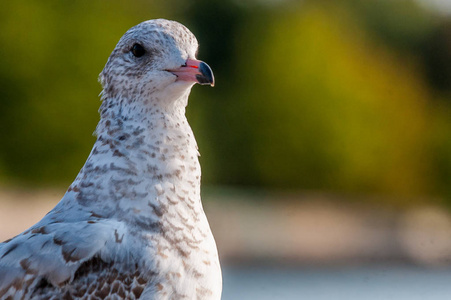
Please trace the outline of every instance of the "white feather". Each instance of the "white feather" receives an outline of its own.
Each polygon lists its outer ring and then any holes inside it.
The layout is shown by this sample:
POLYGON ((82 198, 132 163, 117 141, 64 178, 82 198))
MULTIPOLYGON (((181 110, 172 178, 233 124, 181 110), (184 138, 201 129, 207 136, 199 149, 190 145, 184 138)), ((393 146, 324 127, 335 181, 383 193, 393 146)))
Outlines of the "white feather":
POLYGON ((101 119, 97 127, 97 140, 84 166, 58 205, 38 223, 23 233, 0 245, 0 299, 35 299, 60 298, 66 295, 79 298, 95 295, 101 298, 107 297, 153 299, 219 299, 221 294, 221 274, 215 242, 200 200, 200 170, 196 141, 185 116, 185 108, 192 83, 176 81, 176 77, 165 70, 181 66, 187 58, 193 58, 198 46, 196 38, 180 23, 160 19, 142 23, 129 30, 120 40, 100 76, 104 89, 102 93, 101 119), (138 60, 128 51, 133 43, 141 43, 147 50, 148 56, 138 60))

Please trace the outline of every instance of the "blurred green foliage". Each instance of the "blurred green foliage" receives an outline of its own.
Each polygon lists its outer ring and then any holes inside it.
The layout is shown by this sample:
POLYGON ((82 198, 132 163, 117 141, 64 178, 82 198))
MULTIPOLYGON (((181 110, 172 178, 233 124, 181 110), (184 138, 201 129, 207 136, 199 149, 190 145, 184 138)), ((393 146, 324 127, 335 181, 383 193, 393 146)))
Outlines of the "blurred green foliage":
POLYGON ((440 17, 411 1, 359 0, 337 2, 325 1, 196 1, 185 3, 178 1, 95 1, 36 1, 4 2, 0 11, 0 127, 0 174, 4 182, 53 183, 69 183, 83 164, 94 141, 92 134, 97 124, 100 88, 97 77, 120 36, 130 27, 144 20, 161 17, 178 20, 188 26, 197 36, 201 45, 199 58, 211 64, 217 79, 217 86, 213 89, 194 87, 188 111, 188 117, 196 134, 202 155, 204 184, 258 186, 272 188, 315 189, 345 193, 384 194, 398 196, 434 196, 451 199, 451 24, 446 17, 440 17))

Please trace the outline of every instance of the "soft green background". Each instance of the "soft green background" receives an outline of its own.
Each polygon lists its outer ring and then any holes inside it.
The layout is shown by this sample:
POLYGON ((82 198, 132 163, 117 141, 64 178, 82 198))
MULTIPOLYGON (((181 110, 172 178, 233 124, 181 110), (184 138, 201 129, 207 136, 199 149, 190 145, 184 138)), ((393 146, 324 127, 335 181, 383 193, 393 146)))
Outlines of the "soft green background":
POLYGON ((25 1, 4 1, 0 6, 0 178, 4 185, 68 185, 83 164, 95 139, 93 134, 98 118, 100 85, 96 80, 116 42, 128 28, 144 20, 163 17, 180 21, 193 31, 200 43, 199 57, 213 68, 217 82, 216 88, 195 86, 187 114, 200 146, 204 186, 226 185, 270 189, 315 190, 347 195, 383 195, 388 203, 401 204, 415 199, 440 203, 451 202, 451 21, 448 15, 423 7, 417 1, 387 0, 321 1, 220 0, 184 1, 25 1))

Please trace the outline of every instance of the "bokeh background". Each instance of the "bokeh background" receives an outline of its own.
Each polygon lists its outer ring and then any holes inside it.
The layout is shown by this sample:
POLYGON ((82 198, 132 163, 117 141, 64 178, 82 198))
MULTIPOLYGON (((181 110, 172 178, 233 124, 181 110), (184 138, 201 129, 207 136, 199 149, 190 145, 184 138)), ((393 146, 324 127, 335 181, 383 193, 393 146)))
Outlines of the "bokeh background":
POLYGON ((451 292, 451 1, 447 0, 258 0, 55 1, 2 1, 0 9, 0 236, 3 240, 20 232, 37 221, 56 204, 85 161, 95 140, 93 133, 98 120, 100 85, 97 78, 115 44, 127 29, 146 19, 163 18, 177 20, 192 30, 200 42, 199 59, 206 61, 214 71, 217 83, 214 89, 194 86, 187 114, 199 144, 203 174, 203 200, 217 242, 224 269, 224 299, 407 299, 448 299, 451 292))

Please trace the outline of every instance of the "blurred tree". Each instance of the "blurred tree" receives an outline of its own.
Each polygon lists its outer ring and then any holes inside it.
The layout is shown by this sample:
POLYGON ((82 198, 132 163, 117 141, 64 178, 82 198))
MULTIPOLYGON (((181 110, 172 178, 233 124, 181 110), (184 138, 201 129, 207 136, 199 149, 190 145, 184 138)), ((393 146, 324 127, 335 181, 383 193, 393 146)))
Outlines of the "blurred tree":
MULTIPOLYGON (((243 38, 226 38, 226 42, 235 44, 236 63, 224 93, 227 105, 217 102, 207 105, 213 126, 207 142, 215 155, 216 177, 212 182, 292 188, 307 188, 361 192, 376 192, 400 195, 413 195, 424 194, 435 190, 432 162, 435 154, 428 145, 432 117, 428 105, 432 98, 419 70, 417 61, 372 40, 358 25, 358 20, 341 6, 305 4, 300 8, 292 6, 290 10, 280 10, 247 16, 245 24, 236 33, 243 38)), ((413 35, 412 30, 399 30, 400 34, 413 35)), ((420 43, 412 37, 406 46, 420 43)))
MULTIPOLYGON (((431 84, 441 92, 451 95, 451 20, 442 23, 428 38, 424 45, 422 54, 424 58, 426 69, 426 73, 431 84)), ((448 101, 451 101, 451 97, 448 97, 448 101)))
MULTIPOLYGON (((374 191, 413 194, 425 191, 425 154, 422 148, 424 144, 424 127, 427 116, 424 110, 424 100, 428 97, 421 82, 403 61, 387 52, 383 47, 374 45, 352 26, 335 17, 337 10, 305 7, 301 10, 276 17, 266 23, 266 27, 256 35, 262 37, 245 52, 255 54, 243 63, 249 69, 255 70, 253 78, 248 81, 248 105, 252 105, 253 121, 248 125, 253 126, 254 159, 261 178, 266 184, 274 183, 282 187, 304 186, 310 188, 355 190, 360 191, 370 190, 374 191)), ((247 33, 255 36, 256 27, 247 33)))
POLYGON ((51 182, 70 182, 86 158, 94 140, 92 134, 98 119, 100 85, 96 80, 116 42, 127 29, 143 20, 160 17, 179 20, 190 28, 200 40, 199 58, 211 64, 218 83, 214 89, 195 88, 187 113, 199 143, 205 183, 242 185, 275 188, 318 189, 331 191, 412 195, 432 194, 451 195, 449 181, 451 174, 450 74, 449 23, 420 8, 414 1, 365 0, 331 1, 274 1, 198 0, 190 2, 170 1, 99 1, 82 2, 25 0, 4 2, 0 11, 0 81, 0 173, 4 181, 51 182))
POLYGON ((42 183, 68 181, 74 177, 88 155, 94 139, 93 134, 98 118, 97 109, 100 104, 98 96, 101 90, 97 78, 115 44, 125 30, 137 23, 137 18, 143 20, 148 17, 148 12, 153 11, 155 17, 161 14, 156 6, 145 1, 138 1, 141 6, 131 5, 125 1, 95 1, 87 2, 47 1, 26 1, 2 3, 3 8, 0 12, 0 27, 6 29, 0 32, 0 43, 2 51, 0 58, 0 78, 4 78, 2 83, 0 110, 5 118, 0 118, 0 138, 3 142, 0 151, 1 167, 6 179, 10 178, 42 183))

